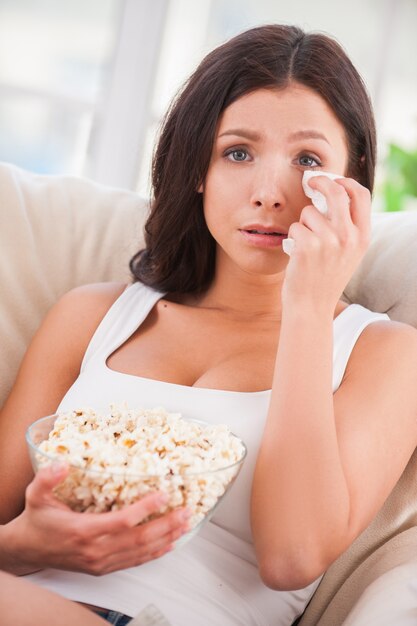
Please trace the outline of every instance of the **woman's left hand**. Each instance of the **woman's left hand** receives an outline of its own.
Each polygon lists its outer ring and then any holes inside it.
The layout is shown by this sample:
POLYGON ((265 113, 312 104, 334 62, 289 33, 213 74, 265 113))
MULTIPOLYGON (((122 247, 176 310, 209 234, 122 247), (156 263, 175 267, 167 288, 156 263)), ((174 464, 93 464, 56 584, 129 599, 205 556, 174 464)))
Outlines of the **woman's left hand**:
POLYGON ((294 239, 294 245, 286 271, 282 294, 283 302, 291 301, 291 305, 308 303, 320 308, 333 311, 345 287, 362 259, 369 244, 370 234, 371 196, 369 191, 352 178, 341 178, 333 181, 323 175, 310 179, 310 186, 325 195, 329 212, 325 216, 312 205, 305 206, 301 212, 299 221, 290 226, 288 237, 294 239))

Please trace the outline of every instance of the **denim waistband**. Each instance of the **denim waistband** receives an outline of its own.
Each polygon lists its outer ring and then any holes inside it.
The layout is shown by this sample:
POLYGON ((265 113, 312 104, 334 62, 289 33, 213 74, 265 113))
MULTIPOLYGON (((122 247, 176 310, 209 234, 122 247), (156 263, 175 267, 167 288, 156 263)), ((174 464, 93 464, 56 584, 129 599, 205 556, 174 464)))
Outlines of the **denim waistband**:
POLYGON ((104 619, 109 623, 115 626, 126 626, 132 619, 132 617, 126 615, 116 611, 103 609, 94 609, 95 613, 104 619))

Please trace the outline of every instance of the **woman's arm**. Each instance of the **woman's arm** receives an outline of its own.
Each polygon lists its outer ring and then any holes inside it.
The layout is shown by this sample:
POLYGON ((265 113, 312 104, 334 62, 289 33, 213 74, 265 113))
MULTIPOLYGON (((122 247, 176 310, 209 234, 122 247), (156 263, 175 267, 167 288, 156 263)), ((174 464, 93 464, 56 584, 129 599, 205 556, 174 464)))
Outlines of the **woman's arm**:
POLYGON ((0 495, 0 523, 6 523, 23 510, 25 488, 33 477, 33 473, 26 447, 25 434, 27 427, 38 418, 54 413, 62 398, 78 376, 84 353, 95 330, 110 306, 123 289, 125 285, 111 284, 98 284, 78 288, 64 295, 49 312, 34 337, 24 357, 15 382, 10 394, 0 412, 0 474, 2 478, 2 487, 0 495))
POLYGON ((23 361, 14 387, 0 414, 0 474, 3 478, 0 496, 0 520, 4 524, 0 529, 0 567, 14 573, 27 573, 47 566, 99 574, 139 564, 165 553, 186 528, 182 509, 141 526, 136 525, 151 513, 161 507, 160 494, 155 494, 118 512, 104 513, 100 515, 73 513, 53 496, 51 488, 65 476, 65 467, 54 473, 53 468, 39 472, 28 488, 33 475, 25 442, 25 431, 30 424, 40 417, 53 413, 65 393, 78 376, 83 355, 94 331, 111 304, 125 286, 104 284, 80 288, 64 296, 50 312, 34 338, 23 361))
MULTIPOLYGON (((417 397, 415 381, 415 364, 417 360, 417 331, 405 325, 388 322, 373 323, 363 332, 352 354, 343 383, 333 397, 332 388, 333 334, 333 315, 336 299, 351 274, 352 258, 360 257, 361 241, 353 242, 339 235, 351 228, 338 214, 339 224, 313 223, 317 215, 305 217, 310 231, 300 233, 298 258, 291 258, 287 271, 290 280, 284 287, 282 324, 269 413, 254 478, 252 500, 252 522, 256 548, 262 577, 270 587, 286 589, 303 587, 316 578, 346 549, 377 513, 402 473, 417 443, 417 397), (314 239, 306 255, 302 254, 314 232, 321 228, 320 241, 314 239), (334 232, 338 235, 339 246, 335 245, 334 232)), ((356 215, 366 201, 353 185, 349 190, 353 223, 361 233, 360 218, 356 215)), ((319 190, 330 192, 325 182, 319 190)))

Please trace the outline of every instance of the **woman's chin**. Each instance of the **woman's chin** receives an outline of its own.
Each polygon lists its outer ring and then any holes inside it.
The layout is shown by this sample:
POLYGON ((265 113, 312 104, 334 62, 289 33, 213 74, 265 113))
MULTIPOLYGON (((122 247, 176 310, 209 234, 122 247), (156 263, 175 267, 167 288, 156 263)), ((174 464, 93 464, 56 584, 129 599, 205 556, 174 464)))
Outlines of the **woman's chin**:
POLYGON ((270 277, 272 278, 284 273, 285 272, 288 261, 279 263, 270 264, 248 264, 241 268, 245 274, 252 276, 261 278, 266 277, 264 278, 270 277))
POLYGON ((271 258, 271 256, 257 259, 245 259, 245 268, 247 272, 256 275, 272 276, 284 272, 288 264, 289 257, 284 254, 274 255, 275 258, 271 258))

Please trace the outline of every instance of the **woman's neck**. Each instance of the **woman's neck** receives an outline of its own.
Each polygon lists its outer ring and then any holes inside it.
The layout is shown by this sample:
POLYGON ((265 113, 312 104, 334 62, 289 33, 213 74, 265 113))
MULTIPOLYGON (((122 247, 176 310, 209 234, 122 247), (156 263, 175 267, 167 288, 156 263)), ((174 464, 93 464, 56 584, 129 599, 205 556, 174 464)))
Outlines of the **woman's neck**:
POLYGON ((208 290, 188 303, 198 306, 217 309, 240 318, 245 317, 252 317, 276 319, 281 319, 281 291, 284 278, 284 272, 274 275, 265 276, 253 275, 238 271, 223 273, 217 272, 208 290))

